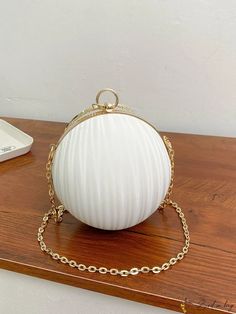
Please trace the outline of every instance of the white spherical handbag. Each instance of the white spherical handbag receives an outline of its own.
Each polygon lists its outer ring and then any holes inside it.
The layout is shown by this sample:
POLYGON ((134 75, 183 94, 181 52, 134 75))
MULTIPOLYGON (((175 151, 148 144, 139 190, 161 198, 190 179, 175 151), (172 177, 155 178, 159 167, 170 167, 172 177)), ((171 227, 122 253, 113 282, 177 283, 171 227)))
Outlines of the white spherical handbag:
MULTIPOLYGON (((128 228, 140 223, 146 219, 158 209, 170 205, 175 209, 181 220, 185 237, 185 245, 179 254, 163 264, 163 268, 158 266, 149 269, 148 272, 158 273, 182 259, 189 249, 189 232, 184 215, 180 207, 169 199, 173 186, 174 166, 174 152, 169 139, 165 136, 161 137, 155 127, 133 112, 129 107, 119 104, 119 100, 115 91, 111 89, 104 89, 97 94, 96 103, 83 111, 71 120, 56 145, 52 144, 46 168, 51 209, 45 214, 43 224, 39 229, 38 240, 42 250, 50 255, 57 254, 59 260, 81 270, 91 270, 90 266, 79 264, 49 250, 43 240, 43 232, 48 222, 49 218, 54 217, 57 222, 62 221, 63 214, 66 210, 79 220, 93 227, 108 230, 118 230, 128 228), (110 92, 116 97, 113 104, 100 102, 100 97, 103 92, 110 92), (56 205, 55 193, 61 204, 56 205)), ((115 271, 123 276, 145 272, 145 269, 134 268, 130 270, 115 271)), ((95 271, 113 274, 103 266, 101 271, 95 268, 95 271)))

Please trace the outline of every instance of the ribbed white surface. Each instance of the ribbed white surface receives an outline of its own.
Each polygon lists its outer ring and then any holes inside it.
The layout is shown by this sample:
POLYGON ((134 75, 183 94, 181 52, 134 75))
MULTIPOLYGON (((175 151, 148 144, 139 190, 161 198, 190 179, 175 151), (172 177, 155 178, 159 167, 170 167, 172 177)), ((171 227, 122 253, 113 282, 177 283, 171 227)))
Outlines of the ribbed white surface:
POLYGON ((171 172, 169 156, 160 135, 147 123, 135 117, 123 114, 103 114, 89 119, 81 123, 69 132, 60 143, 55 154, 52 172, 55 191, 58 197, 67 210, 78 219, 89 225, 102 229, 115 230, 127 228, 143 221, 157 209, 164 198, 170 183, 171 172))

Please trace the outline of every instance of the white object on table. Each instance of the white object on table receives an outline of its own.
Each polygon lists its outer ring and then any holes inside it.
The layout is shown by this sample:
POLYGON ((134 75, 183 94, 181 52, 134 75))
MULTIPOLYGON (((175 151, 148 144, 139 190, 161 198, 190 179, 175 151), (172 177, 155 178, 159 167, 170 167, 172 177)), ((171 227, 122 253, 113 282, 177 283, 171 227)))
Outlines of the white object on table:
POLYGON ((33 142, 33 138, 27 134, 2 119, 0 119, 0 162, 25 154, 30 151, 33 142))
POLYGON ((155 129, 148 123, 134 116, 117 113, 109 113, 90 118, 80 123, 67 133, 58 145, 54 156, 52 174, 55 191, 62 204, 78 219, 91 226, 102 229, 111 230, 119 230, 133 226, 143 221, 154 213, 164 199, 169 187, 171 178, 171 167, 169 155, 161 137, 155 129))

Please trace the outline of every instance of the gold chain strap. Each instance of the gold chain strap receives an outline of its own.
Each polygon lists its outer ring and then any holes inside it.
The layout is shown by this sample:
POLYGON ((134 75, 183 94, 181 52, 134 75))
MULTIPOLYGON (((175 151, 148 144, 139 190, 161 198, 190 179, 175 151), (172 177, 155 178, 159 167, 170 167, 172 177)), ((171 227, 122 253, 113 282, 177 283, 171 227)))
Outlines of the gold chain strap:
POLYGON ((52 169, 53 157, 56 149, 56 145, 52 145, 49 153, 48 160, 46 167, 46 177, 48 182, 49 192, 49 196, 51 207, 49 211, 44 215, 43 220, 38 230, 38 240, 41 250, 51 256, 55 260, 57 260, 64 264, 68 264, 71 268, 76 268, 81 271, 98 272, 101 274, 106 274, 126 276, 131 275, 136 275, 140 273, 147 273, 151 272, 155 274, 159 273, 164 270, 168 270, 168 269, 179 261, 182 260, 187 253, 190 245, 190 239, 188 227, 184 214, 182 210, 177 203, 173 202, 170 197, 172 191, 174 174, 174 151, 172 147, 171 143, 168 138, 164 136, 163 139, 167 149, 170 158, 171 164, 171 180, 169 188, 164 201, 159 208, 163 208, 167 206, 174 208, 179 217, 182 224, 183 231, 185 239, 185 244, 180 252, 175 256, 171 258, 166 262, 159 266, 158 265, 151 267, 147 266, 143 266, 140 268, 134 267, 130 269, 124 269, 120 270, 116 268, 97 267, 92 265, 87 266, 83 264, 79 263, 74 260, 70 260, 66 257, 59 254, 55 252, 45 244, 43 235, 45 231, 50 219, 54 218, 56 222, 61 222, 64 212, 66 211, 63 205, 56 206, 55 198, 55 194, 53 186, 52 177, 52 169))
POLYGON ((167 149, 171 164, 171 178, 169 187, 167 193, 163 202, 160 206, 160 209, 162 209, 167 205, 170 200, 171 193, 172 193, 174 177, 174 165, 175 167, 174 160, 174 150, 170 141, 168 137, 167 136, 163 136, 163 140, 167 149))
MULTIPOLYGON (((44 215, 43 220, 38 230, 38 240, 41 250, 51 256, 55 260, 57 260, 64 264, 68 264, 71 268, 76 268, 81 271, 98 272, 101 274, 106 274, 126 276, 131 275, 136 275, 140 273, 147 273, 151 272, 155 274, 168 269, 179 261, 182 260, 187 253, 190 245, 190 238, 188 228, 185 217, 181 209, 178 204, 170 200, 167 204, 173 207, 178 215, 181 221, 184 235, 185 239, 185 244, 180 252, 175 256, 171 258, 166 262, 159 266, 158 265, 151 267, 147 266, 143 266, 140 268, 134 267, 130 269, 124 269, 120 270, 116 268, 97 267, 92 265, 87 266, 78 262, 74 260, 71 260, 66 257, 59 254, 55 252, 45 244, 43 234, 45 231, 50 219, 54 216, 54 211, 52 208, 44 215)), ((63 214, 63 210, 61 216, 61 218, 63 214)))

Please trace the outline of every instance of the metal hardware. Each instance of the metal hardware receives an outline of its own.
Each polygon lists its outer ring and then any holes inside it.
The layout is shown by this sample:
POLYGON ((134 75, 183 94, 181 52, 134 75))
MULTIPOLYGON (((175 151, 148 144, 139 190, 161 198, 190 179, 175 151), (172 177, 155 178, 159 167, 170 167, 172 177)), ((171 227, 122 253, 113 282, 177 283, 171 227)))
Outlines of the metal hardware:
POLYGON ((119 99, 117 94, 113 89, 107 88, 99 91, 96 96, 96 104, 93 105, 93 108, 96 109, 96 108, 100 108, 104 107, 107 112, 111 112, 114 108, 118 106, 119 102, 119 99), (104 92, 108 92, 112 93, 115 97, 115 102, 114 104, 106 103, 100 103, 100 101, 99 100, 102 93, 106 93, 104 92))
POLYGON ((38 230, 37 238, 42 251, 46 253, 52 257, 52 259, 57 260, 64 264, 68 264, 71 268, 76 268, 81 271, 86 271, 93 273, 97 272, 101 274, 119 275, 123 277, 130 275, 137 275, 141 273, 145 274, 151 272, 155 274, 158 274, 169 269, 172 266, 182 259, 187 253, 190 245, 189 241, 190 241, 188 226, 184 218, 182 210, 178 205, 178 204, 170 200, 169 199, 167 205, 172 207, 178 215, 182 224, 184 236, 187 241, 188 238, 188 241, 183 247, 181 251, 160 266, 154 266, 152 267, 148 266, 144 266, 140 268, 136 267, 129 269, 108 268, 104 267, 98 267, 91 265, 87 266, 76 261, 60 255, 59 253, 55 252, 50 248, 48 248, 44 240, 44 234, 50 219, 54 217, 54 211, 52 208, 44 215, 43 220, 38 230))

